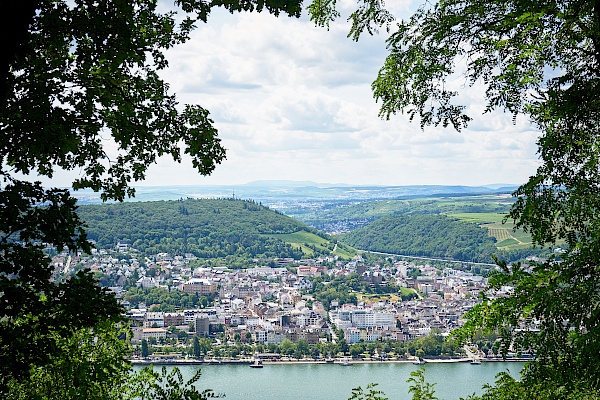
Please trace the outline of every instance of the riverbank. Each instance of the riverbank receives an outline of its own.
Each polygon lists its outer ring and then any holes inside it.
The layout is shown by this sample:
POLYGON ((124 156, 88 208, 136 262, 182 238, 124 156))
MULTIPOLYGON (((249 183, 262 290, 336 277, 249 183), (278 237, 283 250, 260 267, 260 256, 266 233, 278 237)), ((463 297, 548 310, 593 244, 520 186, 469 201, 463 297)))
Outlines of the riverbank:
MULTIPOLYGON (((385 359, 381 360, 365 359, 344 359, 340 358, 333 360, 320 360, 308 359, 298 360, 294 359, 286 360, 262 360, 262 365, 282 365, 315 364, 348 365, 357 364, 389 364, 393 363, 406 364, 430 364, 453 363, 470 363, 473 359, 466 358, 435 358, 423 359, 420 363, 415 360, 407 359, 385 359)), ((242 359, 206 359, 202 360, 196 359, 167 359, 155 358, 153 359, 134 359, 130 360, 133 365, 143 366, 156 365, 177 366, 210 365, 249 365, 254 363, 254 359, 250 358, 242 359)), ((483 363, 494 362, 527 362, 532 359, 516 358, 505 359, 499 358, 483 358, 479 360, 483 363)))

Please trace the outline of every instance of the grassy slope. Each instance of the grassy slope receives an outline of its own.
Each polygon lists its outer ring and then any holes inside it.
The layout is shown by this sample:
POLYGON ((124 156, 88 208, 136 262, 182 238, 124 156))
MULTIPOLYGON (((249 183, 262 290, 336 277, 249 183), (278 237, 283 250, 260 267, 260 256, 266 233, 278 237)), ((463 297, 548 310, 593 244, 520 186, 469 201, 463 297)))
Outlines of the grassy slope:
POLYGON ((502 223, 506 215, 499 213, 457 213, 448 215, 468 222, 477 223, 481 226, 488 229, 488 235, 497 239, 496 248, 504 250, 527 248, 532 246, 531 236, 527 233, 520 230, 515 230, 513 223, 509 221, 502 223))
POLYGON ((310 232, 303 231, 299 231, 289 234, 271 234, 266 236, 280 240, 291 245, 295 248, 302 248, 303 253, 308 257, 314 256, 315 252, 312 248, 316 248, 323 251, 329 251, 343 259, 350 259, 358 253, 355 250, 348 246, 340 244, 336 245, 330 240, 325 239, 322 237, 310 232))

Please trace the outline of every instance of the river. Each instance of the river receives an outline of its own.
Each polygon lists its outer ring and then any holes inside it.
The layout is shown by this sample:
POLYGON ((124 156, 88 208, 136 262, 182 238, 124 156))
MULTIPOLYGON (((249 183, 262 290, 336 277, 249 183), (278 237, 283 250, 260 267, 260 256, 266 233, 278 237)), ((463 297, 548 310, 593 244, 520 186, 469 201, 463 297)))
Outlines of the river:
MULTIPOLYGON (((267 364, 261 369, 250 368, 246 365, 225 365, 187 366, 181 367, 184 377, 189 378, 198 368, 202 368, 202 375, 197 386, 202 389, 210 388, 216 392, 224 394, 226 400, 344 400, 351 397, 353 388, 360 386, 364 388, 370 383, 378 383, 377 390, 383 391, 390 400, 410 399, 408 380, 411 372, 420 367, 409 363, 375 363, 371 364, 353 364, 349 366, 334 364, 267 364)), ((490 362, 477 365, 466 363, 440 363, 424 364, 426 382, 435 383, 436 396, 441 400, 459 399, 474 393, 481 394, 483 384, 494 382, 496 373, 509 370, 514 377, 521 370, 524 364, 519 362, 490 362)))

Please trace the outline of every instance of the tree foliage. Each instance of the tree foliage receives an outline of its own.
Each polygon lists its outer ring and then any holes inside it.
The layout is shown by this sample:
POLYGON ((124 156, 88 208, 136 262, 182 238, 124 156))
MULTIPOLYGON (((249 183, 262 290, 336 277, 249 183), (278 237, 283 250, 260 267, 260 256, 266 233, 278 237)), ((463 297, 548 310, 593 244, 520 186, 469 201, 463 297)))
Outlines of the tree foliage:
POLYGON ((58 167, 66 170, 81 169, 81 175, 72 183, 75 189, 88 187, 101 192, 103 197, 121 199, 132 192, 127 182, 143 180, 147 167, 163 155, 171 155, 176 162, 181 160, 180 144, 185 145, 185 152, 191 155, 193 164, 201 174, 209 174, 224 157, 224 150, 206 110, 197 105, 186 105, 181 112, 174 94, 168 94, 168 86, 157 74, 168 65, 163 51, 184 42, 193 26, 193 19, 187 18, 177 25, 173 13, 160 14, 156 9, 156 1, 104 1, 93 3, 78 1, 74 3, 41 0, 37 4, 22 51, 11 62, 5 103, 0 113, 1 147, 5 162, 12 172, 28 174, 32 172, 51 177, 58 167), (102 136, 109 132, 118 150, 112 155, 102 136))
POLYGON ((251 201, 232 199, 189 199, 181 201, 125 203, 81 206, 78 212, 80 216, 87 224, 88 237, 96 241, 99 248, 112 248, 119 241, 125 242, 146 255, 152 255, 163 252, 181 255, 188 253, 206 259, 233 256, 248 259, 260 257, 289 257, 300 259, 303 255, 303 251, 269 235, 286 234, 302 231, 317 233, 317 231, 289 217, 251 201), (123 224, 122 220, 127 220, 128 224, 123 224))
POLYGON ((13 181, 0 192, 0 332, 0 392, 5 391, 5 386, 11 378, 27 379, 31 365, 45 365, 52 362, 54 354, 60 350, 63 340, 69 340, 73 332, 93 328, 105 320, 119 321, 122 311, 113 296, 97 286, 90 272, 82 271, 67 281, 52 282, 53 270, 49 259, 44 252, 44 243, 52 244, 61 250, 65 248, 72 250, 82 247, 89 249, 79 218, 74 211, 74 201, 65 190, 45 190, 38 184, 13 181))
POLYGON ((337 277, 330 281, 325 281, 320 277, 314 278, 311 292, 317 301, 323 303, 325 309, 329 310, 332 301, 338 301, 339 304, 343 304, 348 303, 357 304, 357 300, 356 291, 357 291, 364 287, 368 287, 367 283, 360 281, 360 278, 356 273, 347 277, 343 276, 337 277))
POLYGON ((152 367, 146 367, 139 372, 128 388, 128 394, 133 398, 141 400, 205 400, 211 398, 219 398, 224 396, 215 393, 210 389, 199 390, 196 385, 201 376, 201 371, 199 368, 196 372, 189 380, 185 381, 179 368, 173 367, 169 372, 164 365, 159 373, 154 371, 152 367))
POLYGON ((598 73, 598 28, 597 5, 592 1, 570 1, 494 2, 450 0, 421 6, 411 18, 398 24, 398 30, 388 39, 390 53, 373 86, 375 97, 382 102, 381 114, 386 117, 400 111, 407 111, 411 117, 418 116, 423 125, 434 124, 453 125, 457 130, 465 126, 472 117, 464 114, 465 107, 455 102, 459 92, 448 89, 446 83, 459 69, 457 60, 465 60, 466 66, 463 76, 468 85, 482 82, 486 87, 487 111, 499 107, 515 114, 528 113, 538 124, 545 118, 543 110, 552 111, 552 118, 558 116, 554 97, 574 100, 571 96, 581 89, 594 90, 593 80, 598 73))
POLYGON ((347 400, 388 400, 384 392, 375 389, 377 384, 373 383, 369 383, 364 390, 361 386, 352 389, 352 396, 347 400))
POLYGON ((356 248, 365 250, 397 254, 449 258, 466 261, 492 262, 491 257, 496 251, 494 238, 489 237, 486 230, 474 224, 460 221, 443 215, 423 215, 394 215, 380 218, 366 226, 342 236, 340 240, 356 248))
MULTIPOLYGON (((412 400, 439 400, 435 395, 434 389, 435 384, 431 384, 425 381, 424 374, 425 370, 420 368, 410 373, 410 377, 406 382, 410 384, 409 391, 412 395, 412 400)), ((383 391, 376 390, 377 383, 369 383, 364 390, 360 385, 359 387, 352 389, 352 396, 347 400, 388 400, 383 391)))
POLYGON ((186 309, 209 306, 213 304, 215 295, 211 294, 206 296, 197 296, 194 294, 190 294, 177 290, 170 290, 165 288, 159 287, 144 288, 133 286, 123 293, 121 297, 123 301, 127 301, 134 306, 140 303, 148 305, 152 305, 152 311, 163 312, 174 312, 175 310, 186 309))
POLYGON ((388 40, 389 54, 373 85, 374 97, 381 102, 381 117, 390 118, 394 113, 405 112, 423 125, 450 126, 461 131, 473 117, 466 114, 458 92, 450 82, 462 78, 467 85, 483 85, 487 112, 498 108, 516 115, 525 114, 540 130, 538 150, 542 163, 532 177, 514 193, 517 199, 509 214, 517 226, 531 233, 535 245, 545 247, 565 242, 566 253, 528 266, 499 264, 499 269, 490 280, 491 286, 483 304, 470 314, 470 334, 482 327, 500 330, 506 349, 511 346, 518 351, 534 351, 537 360, 526 368, 523 386, 550 381, 558 392, 576 393, 581 387, 597 391, 600 387, 598 364, 600 336, 600 219, 600 170, 598 142, 600 129, 600 2, 590 0, 564 1, 509 1, 444 0, 422 5, 410 19, 398 23, 397 29, 388 40), (507 285, 515 287, 514 293, 507 298, 494 298, 495 290, 507 285))
POLYGON ((33 364, 28 372, 28 378, 13 377, 8 383, 7 399, 23 400, 28 399, 94 399, 103 400, 128 398, 125 394, 129 385, 131 364, 127 359, 130 355, 131 346, 127 338, 128 330, 109 321, 102 321, 92 328, 82 328, 75 331, 69 336, 55 334, 52 338, 55 347, 50 350, 46 348, 38 348, 37 351, 48 351, 46 362, 41 366, 33 364))
POLYGON ((146 339, 142 339, 141 344, 141 356, 144 357, 148 357, 150 353, 149 354, 149 349, 148 342, 146 339))
POLYGON ((517 400, 533 398, 538 399, 549 400, 558 398, 568 400, 589 400, 598 398, 598 393, 596 389, 590 387, 585 381, 585 379, 580 379, 567 387, 562 384, 562 382, 557 382, 550 379, 543 380, 527 379, 519 381, 506 372, 498 374, 495 385, 484 385, 485 393, 480 396, 473 395, 466 398, 466 400, 493 400, 497 399, 512 400, 517 400))
POLYGON ((424 368, 420 368, 410 373, 410 378, 406 381, 411 384, 409 391, 412 395, 414 400, 439 400, 435 395, 434 387, 436 383, 432 384, 425 381, 424 372, 425 372, 424 368))

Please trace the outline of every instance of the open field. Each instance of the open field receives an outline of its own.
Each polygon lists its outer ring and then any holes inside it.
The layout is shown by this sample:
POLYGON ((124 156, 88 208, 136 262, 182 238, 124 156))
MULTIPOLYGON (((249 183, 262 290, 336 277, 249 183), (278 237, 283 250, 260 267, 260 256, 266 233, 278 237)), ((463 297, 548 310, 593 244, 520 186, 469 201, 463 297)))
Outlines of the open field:
MULTIPOLYGON (((366 303, 375 303, 380 301, 384 301, 397 302, 402 300, 402 297, 393 293, 388 294, 357 294, 357 299, 366 303)), ((399 291, 402 296, 407 296, 412 294, 418 297, 420 297, 418 292, 416 290, 407 288, 399 288, 399 291)))
POLYGON ((269 234, 267 236, 281 240, 289 244, 295 248, 301 248, 303 252, 307 257, 311 257, 314 253, 313 249, 328 250, 344 259, 348 259, 354 257, 357 253, 357 251, 346 245, 337 245, 331 241, 323 238, 313 233, 303 231, 300 231, 289 234, 269 234))
POLYGON ((375 303, 381 301, 389 300, 391 302, 396 302, 401 301, 401 298, 395 294, 363 294, 357 293, 357 300, 359 301, 363 301, 367 303, 375 303))
MULTIPOLYGON (((505 217, 505 213, 487 213, 483 212, 481 213, 475 212, 477 213, 450 213, 446 215, 457 218, 464 221, 469 222, 478 223, 482 225, 485 224, 497 224, 501 226, 509 225, 508 223, 503 225, 502 222, 505 217)), ((512 224, 510 224, 510 225, 512 229, 512 224)))
POLYGON ((505 250, 518 249, 532 246, 532 241, 531 236, 527 233, 520 230, 514 230, 514 223, 508 221, 502 224, 505 214, 497 213, 458 213, 456 214, 448 214, 449 216, 454 217, 467 222, 477 223, 482 227, 488 229, 488 235, 497 239, 496 247, 501 250, 505 250))
MULTIPOLYGON (((357 298, 359 301, 363 301, 367 303, 373 303, 381 301, 386 301, 395 302, 403 300, 398 294, 391 293, 387 294, 365 294, 357 293, 357 298)), ((400 295, 405 296, 414 295, 420 297, 419 293, 415 289, 403 287, 398 287, 400 295)))

